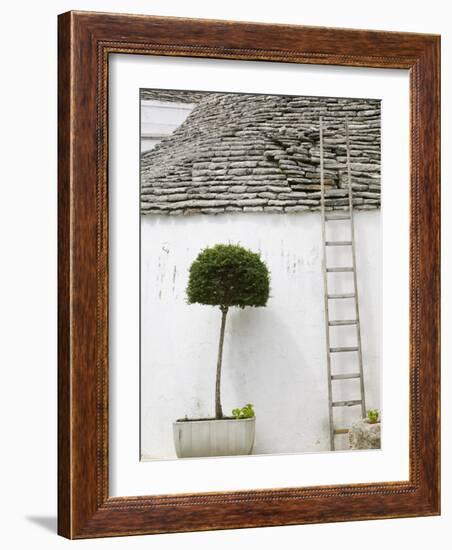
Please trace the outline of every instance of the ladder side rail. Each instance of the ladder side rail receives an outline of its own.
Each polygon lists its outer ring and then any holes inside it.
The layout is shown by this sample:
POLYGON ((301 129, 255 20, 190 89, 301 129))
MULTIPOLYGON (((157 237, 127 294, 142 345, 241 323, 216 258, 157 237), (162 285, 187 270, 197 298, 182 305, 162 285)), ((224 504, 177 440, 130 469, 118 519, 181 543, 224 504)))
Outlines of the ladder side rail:
POLYGON ((359 301, 357 277, 356 260, 355 246, 356 246, 354 226, 353 201, 353 197, 351 169, 350 141, 348 116, 346 116, 345 121, 346 146, 347 164, 348 191, 351 228, 351 238, 352 244, 351 248, 352 252, 353 272, 355 292, 355 312, 357 324, 356 323, 357 336, 358 354, 360 378, 361 406, 362 418, 366 417, 365 389, 364 382, 363 361, 362 356, 361 333, 359 310, 359 301))
POLYGON ((323 121, 321 116, 319 122, 320 154, 320 171, 321 193, 321 215, 323 256, 322 257, 322 268, 324 284, 324 297, 325 319, 326 347, 328 386, 328 402, 329 418, 330 446, 333 452, 335 449, 333 417, 333 407, 331 371, 330 343, 329 326, 328 282, 326 251, 325 203, 324 165, 323 152, 323 121))

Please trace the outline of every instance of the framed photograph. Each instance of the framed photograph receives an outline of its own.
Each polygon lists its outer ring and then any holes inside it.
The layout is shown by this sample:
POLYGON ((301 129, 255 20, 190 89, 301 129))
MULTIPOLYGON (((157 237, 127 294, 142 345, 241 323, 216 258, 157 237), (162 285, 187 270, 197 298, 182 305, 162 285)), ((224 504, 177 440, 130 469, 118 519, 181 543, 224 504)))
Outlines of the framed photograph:
POLYGON ((439 36, 427 35, 68 11, 59 17, 59 429, 59 533, 67 539, 432 515, 440 514, 440 384, 439 303, 440 289, 439 36))

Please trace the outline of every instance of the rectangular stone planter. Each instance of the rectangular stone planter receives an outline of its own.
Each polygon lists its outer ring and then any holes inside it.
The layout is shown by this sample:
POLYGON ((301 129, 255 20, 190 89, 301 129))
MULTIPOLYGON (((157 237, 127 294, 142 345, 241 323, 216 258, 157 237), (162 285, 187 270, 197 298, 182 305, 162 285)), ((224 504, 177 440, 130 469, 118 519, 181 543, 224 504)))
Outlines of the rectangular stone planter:
POLYGON ((229 456, 251 454, 253 448, 255 433, 255 417, 247 419, 195 420, 181 420, 173 423, 173 431, 175 448, 178 458, 229 456))

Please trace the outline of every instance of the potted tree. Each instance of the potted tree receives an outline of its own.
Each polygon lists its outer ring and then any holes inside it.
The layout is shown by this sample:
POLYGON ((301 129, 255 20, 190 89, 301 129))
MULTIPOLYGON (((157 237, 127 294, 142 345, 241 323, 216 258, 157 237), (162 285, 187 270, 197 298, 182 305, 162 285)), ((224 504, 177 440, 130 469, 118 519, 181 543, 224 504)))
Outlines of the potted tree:
POLYGON ((238 245, 220 244, 202 250, 191 266, 186 293, 189 305, 195 303, 219 307, 221 314, 221 320, 216 371, 215 396, 215 417, 204 419, 180 419, 173 423, 173 432, 177 457, 220 456, 250 454, 254 445, 255 418, 252 404, 248 404, 242 409, 234 409, 233 416, 224 416, 221 398, 221 377, 224 339, 228 310, 232 307, 261 307, 266 305, 269 295, 269 271, 259 255, 238 245))

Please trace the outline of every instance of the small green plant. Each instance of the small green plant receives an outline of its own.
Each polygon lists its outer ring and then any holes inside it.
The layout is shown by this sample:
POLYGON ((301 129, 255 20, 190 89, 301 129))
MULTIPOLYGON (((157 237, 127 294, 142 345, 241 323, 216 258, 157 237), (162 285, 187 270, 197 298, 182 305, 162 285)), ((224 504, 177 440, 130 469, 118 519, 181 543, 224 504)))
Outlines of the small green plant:
POLYGON ((233 415, 235 419, 241 419, 252 418, 256 415, 253 408, 253 404, 249 403, 242 408, 236 408, 232 410, 232 415, 233 415))
POLYGON ((367 418, 370 423, 375 423, 379 422, 380 418, 380 411, 377 409, 368 409, 367 412, 367 418))

